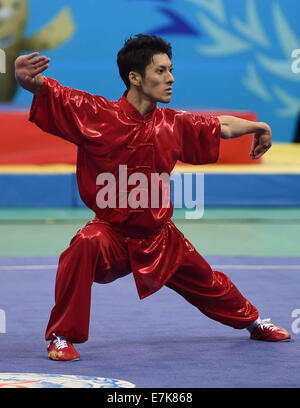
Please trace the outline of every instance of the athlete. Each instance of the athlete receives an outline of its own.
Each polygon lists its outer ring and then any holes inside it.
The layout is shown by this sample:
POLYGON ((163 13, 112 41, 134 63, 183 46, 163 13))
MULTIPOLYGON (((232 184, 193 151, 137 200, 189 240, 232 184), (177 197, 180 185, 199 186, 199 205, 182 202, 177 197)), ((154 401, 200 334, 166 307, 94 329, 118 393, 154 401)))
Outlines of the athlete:
MULTIPOLYGON (((207 316, 221 323, 237 329, 249 329, 251 339, 270 341, 288 341, 291 337, 289 333, 267 319, 260 319, 257 308, 248 301, 225 274, 212 268, 175 226, 172 220, 172 205, 163 205, 164 198, 153 204, 150 199, 150 189, 139 189, 137 195, 136 174, 143 174, 151 185, 153 174, 171 173, 177 161, 193 164, 215 163, 218 159, 220 138, 228 139, 254 133, 250 154, 253 159, 258 159, 271 147, 272 141, 271 129, 266 123, 250 121, 230 116, 214 116, 157 107, 158 102, 168 104, 171 100, 174 82, 171 45, 160 37, 140 34, 128 39, 118 54, 117 61, 120 74, 126 86, 126 90, 119 100, 110 101, 103 97, 60 85, 56 80, 42 75, 49 65, 50 59, 35 52, 31 54, 18 57, 15 63, 15 76, 20 85, 34 94, 29 119, 43 130, 72 142, 78 147, 77 172, 78 187, 82 200, 95 213, 95 217, 72 238, 69 247, 60 255, 55 288, 55 305, 52 309, 45 336, 48 343, 48 358, 59 361, 76 360, 80 357, 73 344, 88 341, 91 289, 93 283, 108 283, 132 272, 140 299, 147 297, 165 285, 178 293, 207 316), (108 174, 115 179, 115 192, 103 182, 102 174, 108 174), (128 183, 122 185, 124 176, 128 183), (130 198, 135 205, 129 205, 130 198)), ((164 195, 162 183, 158 182, 160 194, 164 195)))

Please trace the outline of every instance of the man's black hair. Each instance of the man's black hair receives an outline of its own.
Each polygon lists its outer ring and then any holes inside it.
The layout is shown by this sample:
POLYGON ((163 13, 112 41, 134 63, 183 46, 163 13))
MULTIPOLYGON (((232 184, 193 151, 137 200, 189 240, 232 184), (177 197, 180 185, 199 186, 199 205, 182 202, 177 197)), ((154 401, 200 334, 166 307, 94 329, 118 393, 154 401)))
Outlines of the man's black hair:
POLYGON ((149 35, 139 34, 132 37, 130 37, 125 43, 122 49, 118 52, 117 61, 120 75, 128 89, 130 88, 129 73, 133 71, 145 76, 145 67, 150 64, 153 57, 153 55, 162 53, 167 54, 170 59, 172 58, 172 49, 171 44, 167 42, 163 39, 154 35, 149 35))

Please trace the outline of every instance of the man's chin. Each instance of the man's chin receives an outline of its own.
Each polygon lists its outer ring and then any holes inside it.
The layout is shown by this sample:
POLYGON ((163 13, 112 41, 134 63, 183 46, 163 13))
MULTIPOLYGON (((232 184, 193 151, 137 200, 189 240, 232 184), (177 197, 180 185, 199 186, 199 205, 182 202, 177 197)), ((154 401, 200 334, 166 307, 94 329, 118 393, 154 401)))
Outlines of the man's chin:
POLYGON ((157 101, 160 103, 162 103, 167 104, 171 102, 172 97, 170 96, 168 97, 161 98, 157 101))

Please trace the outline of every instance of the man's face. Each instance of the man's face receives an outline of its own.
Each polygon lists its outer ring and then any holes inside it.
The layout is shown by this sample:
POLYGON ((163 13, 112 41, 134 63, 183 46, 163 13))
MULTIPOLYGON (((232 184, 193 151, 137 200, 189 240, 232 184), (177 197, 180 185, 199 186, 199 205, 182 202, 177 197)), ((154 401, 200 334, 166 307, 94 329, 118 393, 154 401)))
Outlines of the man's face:
POLYGON ((173 66, 167 54, 155 54, 152 59, 151 63, 147 66, 145 70, 145 74, 144 78, 141 78, 141 84, 140 89, 142 93, 145 96, 153 102, 157 102, 168 103, 171 101, 172 93, 172 86, 175 80, 172 74, 173 66))

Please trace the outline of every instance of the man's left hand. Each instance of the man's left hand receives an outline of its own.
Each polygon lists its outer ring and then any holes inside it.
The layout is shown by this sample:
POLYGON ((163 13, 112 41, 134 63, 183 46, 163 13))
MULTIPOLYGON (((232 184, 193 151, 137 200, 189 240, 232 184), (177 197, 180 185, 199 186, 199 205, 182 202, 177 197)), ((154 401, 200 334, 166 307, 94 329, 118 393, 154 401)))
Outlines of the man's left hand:
POLYGON ((253 159, 258 159, 266 153, 270 148, 272 144, 272 134, 270 126, 264 123, 262 123, 262 128, 258 130, 254 133, 251 150, 250 151, 250 157, 253 159))

